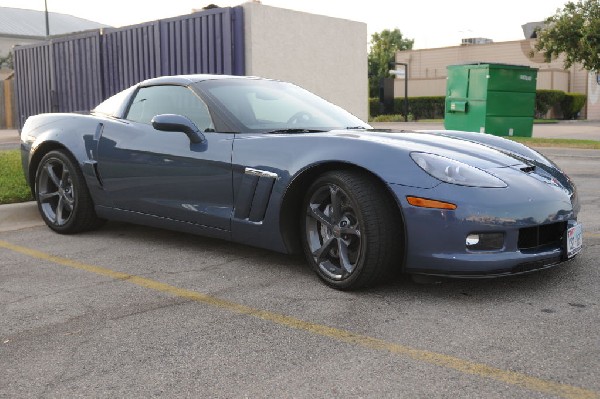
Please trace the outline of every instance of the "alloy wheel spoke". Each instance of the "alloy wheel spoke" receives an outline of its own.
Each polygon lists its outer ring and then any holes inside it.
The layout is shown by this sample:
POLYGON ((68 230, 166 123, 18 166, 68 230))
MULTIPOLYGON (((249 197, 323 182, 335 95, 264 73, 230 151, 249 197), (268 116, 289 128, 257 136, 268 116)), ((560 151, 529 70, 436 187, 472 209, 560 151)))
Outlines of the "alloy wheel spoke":
POLYGON ((322 212, 318 209, 318 205, 313 206, 313 204, 311 204, 307 214, 322 224, 326 226, 331 228, 332 226, 332 222, 328 216, 327 216, 322 212))
POLYGON ((321 263, 329 252, 334 246, 337 240, 331 236, 320 248, 313 252, 313 255, 315 259, 317 264, 321 263))
POLYGON ((352 235, 358 237, 362 236, 361 235, 360 230, 359 230, 355 227, 341 227, 340 229, 340 233, 343 235, 352 235))
POLYGON ((56 207, 55 215, 55 219, 54 222, 59 225, 63 225, 64 220, 62 215, 64 206, 64 197, 60 196, 58 203, 56 207))
MULTIPOLYGON (((68 181, 69 175, 68 169, 64 167, 63 167, 61 179, 61 183, 62 185, 66 185, 68 181)), ((66 188, 65 186, 64 188, 66 188)))
POLYGON ((46 165, 46 171, 48 175, 57 188, 60 187, 61 182, 59 178, 56 175, 51 164, 50 163, 46 165))
POLYGON ((330 188, 331 205, 332 215, 331 219, 334 224, 337 224, 341 220, 342 214, 341 195, 339 187, 331 185, 330 188))
POLYGON ((351 263, 348 256, 348 247, 344 240, 339 239, 338 242, 338 249, 340 264, 342 270, 349 274, 353 271, 354 267, 351 263))
POLYGON ((54 192, 39 193, 39 197, 41 202, 45 202, 51 198, 55 197, 60 195, 58 191, 54 192))
POLYGON ((65 195, 62 196, 63 202, 64 207, 67 208, 68 211, 73 211, 74 199, 65 194, 65 195))

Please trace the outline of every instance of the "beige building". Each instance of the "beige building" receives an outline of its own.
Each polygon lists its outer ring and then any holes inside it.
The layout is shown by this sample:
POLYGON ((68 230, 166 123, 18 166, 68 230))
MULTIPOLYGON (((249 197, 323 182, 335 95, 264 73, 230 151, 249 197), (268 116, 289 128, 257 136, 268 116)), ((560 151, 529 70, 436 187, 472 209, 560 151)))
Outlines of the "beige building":
MULTIPOLYGON (((568 92, 579 92, 587 95, 587 101, 582 112, 584 118, 595 120, 600 119, 600 84, 596 74, 583 70, 580 65, 575 65, 568 69, 564 70, 562 59, 557 59, 550 63, 545 63, 541 54, 537 53, 531 59, 530 54, 535 44, 535 39, 482 44, 471 44, 442 48, 402 51, 396 52, 396 63, 408 63, 408 96, 445 96, 446 90, 447 66, 452 65, 478 62, 489 63, 500 63, 529 66, 538 68, 537 89, 553 89, 568 92)), ((394 97, 404 97, 404 77, 395 77, 394 82, 394 97)))
POLYGON ((253 2, 243 3, 245 32, 245 62, 246 74, 289 81, 315 93, 333 103, 340 106, 364 121, 368 118, 368 76, 367 56, 365 45, 367 41, 367 27, 365 23, 272 7, 253 2))

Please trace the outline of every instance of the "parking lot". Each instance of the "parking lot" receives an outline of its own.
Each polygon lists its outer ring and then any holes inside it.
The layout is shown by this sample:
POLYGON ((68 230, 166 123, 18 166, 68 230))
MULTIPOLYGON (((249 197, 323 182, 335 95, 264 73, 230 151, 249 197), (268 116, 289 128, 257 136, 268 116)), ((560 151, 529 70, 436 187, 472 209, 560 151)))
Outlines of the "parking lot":
POLYGON ((580 219, 584 226, 584 251, 572 261, 559 267, 534 274, 491 280, 446 280, 422 285, 401 277, 380 287, 358 292, 339 292, 322 285, 300 256, 288 256, 218 240, 113 222, 97 231, 73 236, 59 236, 42 225, 0 232, 0 370, 0 397, 195 397, 218 398, 259 397, 548 398, 600 398, 600 202, 600 151, 588 150, 543 149, 543 151, 576 181, 582 204, 580 219))

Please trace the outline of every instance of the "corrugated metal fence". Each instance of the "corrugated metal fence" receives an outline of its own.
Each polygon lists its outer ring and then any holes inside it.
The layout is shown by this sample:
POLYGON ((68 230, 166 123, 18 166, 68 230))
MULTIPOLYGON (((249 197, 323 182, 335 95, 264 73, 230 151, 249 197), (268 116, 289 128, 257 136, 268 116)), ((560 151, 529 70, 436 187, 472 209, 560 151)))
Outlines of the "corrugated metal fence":
POLYGON ((14 53, 15 76, 20 128, 28 116, 48 112, 88 111, 104 99, 142 80, 158 76, 199 73, 244 75, 243 7, 213 9, 184 16, 121 28, 86 32, 54 39, 40 44, 16 47, 14 53))

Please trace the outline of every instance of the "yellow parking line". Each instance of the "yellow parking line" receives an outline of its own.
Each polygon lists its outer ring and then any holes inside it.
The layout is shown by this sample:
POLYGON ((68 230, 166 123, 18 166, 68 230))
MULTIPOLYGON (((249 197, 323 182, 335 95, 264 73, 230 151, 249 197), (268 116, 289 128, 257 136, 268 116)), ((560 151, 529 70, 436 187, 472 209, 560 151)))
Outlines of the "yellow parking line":
POLYGON ((0 247, 38 259, 81 270, 118 280, 122 280, 142 287, 213 306, 230 311, 251 316, 277 324, 366 348, 383 351, 468 374, 491 379, 534 391, 572 399, 589 399, 600 398, 600 394, 594 391, 529 376, 525 374, 501 369, 443 354, 414 348, 355 333, 349 331, 314 323, 277 313, 258 309, 186 289, 179 288, 168 284, 138 276, 120 272, 52 255, 39 251, 0 240, 0 247))
POLYGON ((589 238, 600 238, 600 233, 584 232, 584 237, 589 238))

